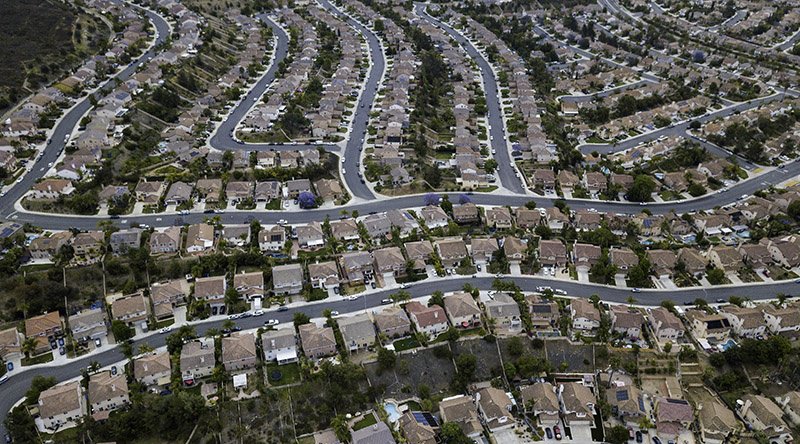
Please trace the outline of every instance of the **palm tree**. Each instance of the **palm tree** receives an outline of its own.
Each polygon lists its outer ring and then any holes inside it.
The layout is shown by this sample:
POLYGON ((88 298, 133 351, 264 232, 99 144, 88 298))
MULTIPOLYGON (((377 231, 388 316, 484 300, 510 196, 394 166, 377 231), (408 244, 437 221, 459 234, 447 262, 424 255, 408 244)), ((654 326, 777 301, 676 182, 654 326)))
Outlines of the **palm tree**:
POLYGON ((223 331, 228 330, 228 331, 233 330, 236 324, 231 319, 227 319, 222 323, 222 327, 223 331))
POLYGON ((625 300, 629 303, 628 304, 632 306, 633 305, 637 302, 637 299, 632 296, 630 296, 625 300))
POLYGON ((21 346, 21 349, 24 353, 26 357, 30 357, 36 350, 37 344, 37 339, 34 337, 26 337, 21 346))
POLYGON ((138 347, 139 354, 143 354, 150 353, 154 351, 153 347, 148 344, 144 343, 138 347))
POLYGON ((207 338, 212 339, 220 335, 219 329, 211 328, 207 330, 205 336, 207 338))

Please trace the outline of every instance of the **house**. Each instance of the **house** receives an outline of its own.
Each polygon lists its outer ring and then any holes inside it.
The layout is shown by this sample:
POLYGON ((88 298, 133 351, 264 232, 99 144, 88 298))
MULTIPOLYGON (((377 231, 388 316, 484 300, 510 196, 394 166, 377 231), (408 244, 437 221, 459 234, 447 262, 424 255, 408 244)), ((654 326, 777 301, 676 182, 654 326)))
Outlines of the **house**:
POLYGON ((293 328, 285 328, 281 329, 264 331, 261 338, 265 362, 276 362, 281 365, 296 362, 298 361, 297 339, 293 328))
POLYGON ((468 254, 466 245, 461 238, 448 238, 436 241, 435 241, 434 245, 444 267, 449 268, 453 268, 458 267, 463 260, 466 259, 468 254))
POLYGON ((618 305, 611 306, 610 312, 612 331, 622 334, 626 338, 632 340, 639 340, 641 337, 641 330, 644 323, 644 318, 641 312, 637 309, 618 305))
POLYGON ((538 295, 534 294, 530 294, 525 297, 528 309, 532 327, 536 329, 549 329, 555 326, 560 314, 558 303, 554 301, 545 299, 538 295))
POLYGON ((754 270, 762 271, 766 269, 766 267, 772 264, 772 257, 766 244, 759 243, 757 244, 741 244, 738 248, 739 253, 740 253, 745 264, 754 270))
POLYGON ((37 200, 49 200, 54 201, 58 199, 62 196, 68 196, 73 193, 75 189, 70 180, 62 179, 55 179, 49 178, 35 184, 31 187, 30 198, 37 200))
POLYGON ((334 202, 342 199, 344 194, 340 182, 334 179, 326 179, 322 178, 314 183, 318 196, 326 202, 334 202))
POLYGON ((172 184, 169 189, 164 198, 164 203, 167 205, 174 205, 178 206, 190 201, 191 199, 193 189, 191 185, 180 181, 172 184))
POLYGON ((166 189, 166 183, 159 181, 140 181, 137 185, 134 191, 137 201, 152 205, 154 204, 158 204, 166 189))
POLYGON ((742 428, 740 425, 733 412, 729 409, 720 401, 713 396, 709 401, 698 403, 696 407, 698 419, 700 424, 699 428, 701 436, 702 442, 708 444, 722 444, 728 442, 731 436, 742 428))
POLYGON ((224 306, 224 298, 227 287, 225 276, 213 276, 211 277, 197 278, 194 287, 194 298, 198 300, 205 301, 211 305, 212 309, 224 306))
POLYGON ((515 427, 516 422, 511 414, 512 402, 506 392, 500 389, 492 387, 487 387, 479 390, 475 395, 476 404, 483 423, 490 432, 494 432, 515 427))
POLYGON ((264 276, 261 271, 256 271, 252 272, 244 272, 233 275, 233 283, 234 287, 240 296, 244 297, 248 302, 255 298, 263 298, 265 293, 265 287, 264 276))
POLYGON ((555 190, 555 181, 556 179, 554 171, 549 169, 535 169, 532 174, 532 179, 535 187, 544 189, 545 190, 555 190))
POLYGON ((725 317, 719 314, 709 314, 701 310, 688 310, 684 313, 696 339, 713 340, 717 342, 725 341, 730 336, 731 326, 729 320, 725 317))
POLYGON ((136 324, 147 319, 150 313, 150 303, 146 296, 142 293, 138 292, 114 300, 111 304, 112 319, 123 322, 132 327, 136 324))
POLYGON ((764 336, 767 328, 766 322, 761 308, 753 307, 739 307, 735 305, 728 305, 719 309, 719 314, 727 319, 734 333, 741 338, 756 338, 764 336))
POLYGON ((399 429, 408 444, 437 444, 437 435, 435 429, 426 421, 421 422, 416 419, 414 414, 408 409, 398 420, 399 429))
POLYGON ((562 268, 566 266, 568 260, 566 247, 558 240, 539 240, 539 249, 538 253, 541 266, 562 268))
POLYGON ((617 270, 626 274, 629 269, 635 266, 639 263, 639 257, 630 248, 610 248, 609 255, 611 264, 617 267, 617 270))
POLYGON ((699 276, 706 271, 706 268, 708 263, 708 259, 692 248, 682 248, 677 255, 678 261, 683 262, 685 271, 692 275, 699 276))
POLYGON ((215 359, 215 352, 214 345, 212 340, 193 340, 184 344, 181 350, 180 359, 180 365, 182 381, 188 385, 192 385, 199 379, 213 375, 213 370, 216 364, 215 359))
POLYGON ((398 247, 385 247, 387 248, 378 249, 373 251, 373 256, 375 264, 375 271, 385 276, 400 276, 405 274, 406 268, 406 261, 400 248, 398 247))
POLYGON ((480 216, 479 211, 477 206, 471 203, 467 203, 461 205, 453 206, 453 218, 456 223, 461 224, 470 224, 478 222, 480 220, 480 216))
POLYGON ((59 385, 57 385, 41 392, 38 401, 39 416, 45 429, 49 431, 62 430, 66 428, 75 426, 80 419, 87 413, 87 408, 79 380, 59 385))
POLYGON ((269 251, 274 252, 282 251, 286 245, 286 232, 283 226, 277 225, 271 226, 273 227, 262 229, 258 235, 259 247, 260 251, 265 252, 269 251))
POLYGON ((138 249, 141 245, 141 240, 142 230, 138 228, 133 228, 129 229, 124 229, 111 233, 108 241, 113 253, 118 255, 127 253, 130 249, 138 249))
POLYGON ((523 241, 514 236, 506 236, 501 242, 504 254, 508 261, 513 264, 518 264, 526 258, 527 254, 527 241, 523 241))
POLYGON ((221 360, 225 370, 229 372, 247 369, 255 366, 257 361, 255 338, 253 333, 238 332, 231 334, 231 336, 222 338, 222 356, 221 360))
POLYGON ((303 286, 303 270, 301 264, 287 264, 273 267, 272 272, 273 287, 276 294, 291 295, 301 293, 303 286))
POLYGON ((83 310, 75 314, 69 316, 68 321, 71 333, 73 338, 78 341, 87 341, 104 338, 108 335, 106 312, 104 308, 96 308, 83 310))
POLYGON ((347 219, 330 222, 332 235, 336 240, 347 241, 356 240, 360 239, 359 228, 357 222, 353 219, 347 219))
POLYGON ((431 337, 435 337, 440 333, 444 332, 448 328, 447 317, 442 307, 435 305, 427 307, 417 301, 410 301, 405 307, 409 315, 410 320, 414 323, 417 331, 424 333, 431 337))
POLYGON ((305 355, 310 359, 318 359, 327 356, 332 355, 336 353, 336 342, 333 329, 329 327, 319 327, 312 323, 298 326, 298 330, 300 335, 302 348, 305 355))
POLYGON ((477 440, 483 432, 482 426, 478 416, 478 412, 477 408, 470 397, 463 395, 456 395, 442 400, 439 404, 439 412, 442 423, 455 423, 467 437, 473 440, 477 440))
POLYGON ((253 199, 254 193, 254 183, 247 181, 231 181, 227 183, 225 194, 228 200, 233 204, 237 204, 248 199, 253 199))
POLYGON ((160 229, 155 231, 151 234, 149 242, 150 252, 153 254, 168 254, 177 253, 181 246, 181 227, 173 226, 162 230, 160 229))
POLYGON ((489 227, 493 227, 497 229, 509 229, 513 227, 513 219, 510 210, 506 207, 491 207, 486 210, 486 223, 489 227))
POLYGON ((160 352, 155 352, 139 357, 134 360, 134 378, 141 383, 147 386, 151 386, 156 385, 161 386, 169 384, 171 379, 171 362, 170 355, 165 351, 160 352))
POLYGON ((649 314, 648 320, 655 334, 657 341, 661 343, 672 342, 676 341, 680 338, 684 337, 685 333, 685 329, 683 324, 678 317, 666 308, 662 307, 652 308, 649 314))
POLYGON ((72 237, 72 233, 68 231, 54 233, 49 236, 41 236, 34 239, 30 242, 28 249, 33 260, 52 261, 58 254, 59 256, 62 247, 68 244, 68 243, 72 237))
POLYGON ((780 405, 789 421, 794 425, 800 424, 800 392, 796 391, 792 391, 785 394, 785 396, 776 398, 777 403, 780 405))
POLYGON ((312 189, 310 180, 306 179, 298 179, 294 180, 290 180, 286 182, 286 192, 289 198, 297 199, 300 194, 306 192, 311 193, 312 189))
POLYGON ((318 222, 312 222, 306 225, 299 226, 294 229, 300 248, 305 249, 315 249, 321 247, 325 244, 324 233, 321 224, 318 222))
POLYGON ((471 255, 476 264, 485 264, 492 260, 493 255, 499 250, 498 244, 496 238, 473 238, 471 242, 471 255))
POLYGON ((242 247, 250 244, 250 225, 244 224, 239 224, 235 225, 224 225, 221 233, 221 237, 227 245, 231 246, 242 247))
POLYGON ((63 324, 61 316, 56 310, 45 314, 32 317, 25 320, 25 334, 26 338, 36 338, 37 343, 34 354, 39 354, 51 349, 51 343, 63 335, 63 324))
POLYGON ((563 213, 562 213, 560 209, 555 207, 550 207, 545 210, 545 219, 546 219, 548 228, 554 231, 560 232, 569 222, 569 217, 563 213))
POLYGON ((587 270, 599 262, 602 254, 602 249, 598 246, 580 243, 574 243, 573 250, 574 262, 576 267, 587 270))
POLYGON ((726 272, 735 272, 739 270, 744 266, 741 255, 734 246, 712 246, 708 251, 707 256, 711 263, 717 268, 725 271, 726 272))
POLYGON ((647 254, 652 267, 656 275, 661 278, 667 278, 672 276, 677 259, 675 253, 669 250, 648 250, 647 254))
POLYGON ((153 308, 153 314, 157 320, 161 320, 170 318, 174 316, 174 308, 185 303, 185 299, 189 292, 188 283, 183 280, 173 280, 168 282, 153 284, 150 288, 150 298, 153 308))
POLYGON ((517 329, 521 327, 521 321, 519 305, 512 297, 505 293, 496 293, 492 299, 484 303, 487 312, 487 316, 495 321, 495 328, 513 329, 517 329))
POLYGON ((422 241, 408 242, 404 244, 408 260, 413 262, 413 266, 415 270, 424 270, 425 268, 426 262, 430 260, 434 251, 433 246, 430 241, 426 240, 420 240, 422 241))
POLYGON ((187 230, 186 241, 186 249, 187 253, 197 253, 209 250, 213 248, 215 239, 214 232, 214 226, 208 224, 203 223, 190 225, 187 230))
POLYGON ((103 245, 106 237, 102 231, 89 231, 87 232, 82 232, 75 235, 72 240, 72 245, 75 255, 86 257, 93 257, 102 255, 104 251, 103 245))
POLYGON ((18 359, 22 357, 21 348, 21 342, 19 333, 16 327, 12 327, 7 329, 0 331, 0 358, 5 362, 7 362, 18 359))
POLYGON ((565 423, 571 426, 584 425, 593 425, 594 422, 595 406, 597 402, 595 396, 589 388, 577 382, 568 382, 559 386, 559 395, 562 408, 563 418, 565 423))
POLYGON ((438 206, 432 205, 421 208, 420 215, 426 226, 431 229, 442 227, 447 227, 449 223, 449 218, 445 211, 438 206))
POLYGON ((572 319, 572 327, 577 330, 590 331, 599 328, 601 318, 599 310, 589 301, 584 299, 573 299, 570 303, 570 312, 572 319))
POLYGON ((600 228, 602 220, 602 215, 596 211, 582 210, 578 210, 575 214, 575 228, 580 231, 591 231, 600 228))
POLYGON ((771 304, 765 304, 763 314, 767 327, 771 333, 776 334, 787 335, 794 338, 800 328, 800 305, 792 304, 779 308, 771 304))
POLYGON ((339 259, 341 268, 348 280, 351 284, 364 282, 372 277, 374 273, 374 261, 372 256, 369 252, 361 251, 343 254, 339 259))
POLYGON ((312 288, 320 288, 325 289, 338 287, 340 282, 339 279, 338 269, 334 261, 327 261, 327 262, 308 264, 308 270, 309 278, 312 288))
POLYGON ((641 391, 636 386, 631 383, 622 384, 621 381, 611 381, 610 386, 606 390, 606 401, 611 406, 612 412, 617 418, 626 418, 626 421, 634 421, 646 416, 644 400, 641 391))
POLYGON ((481 310, 470 293, 462 292, 458 292, 444 297, 444 308, 447 315, 448 319, 453 326, 459 328, 470 328, 480 326, 481 322, 481 310))
POLYGON ((549 382, 537 382, 531 385, 524 385, 519 388, 520 394, 523 404, 523 411, 531 414, 538 419, 540 427, 551 427, 557 424, 560 420, 560 405, 558 397, 556 393, 556 388, 549 382))
POLYGON ((374 344, 376 339, 375 328, 371 320, 367 314, 358 314, 353 316, 337 318, 338 325, 344 341, 345 345, 350 353, 356 352, 362 349, 366 349, 374 344))
POLYGON ((742 397, 742 403, 737 405, 739 408, 739 414, 743 419, 752 429, 764 432, 770 438, 779 435, 791 433, 788 426, 782 418, 784 413, 779 406, 769 398, 759 395, 747 394, 742 397))
POLYGON ((396 338, 406 336, 411 333, 411 323, 405 311, 400 307, 388 307, 378 311, 373 312, 373 318, 379 332, 389 338, 396 338))
POLYGON ((771 239, 767 245, 772 257, 773 262, 787 268, 792 268, 800 265, 800 240, 794 236, 789 236, 779 239, 771 239))
POLYGON ((388 427, 384 421, 377 421, 375 424, 369 427, 365 427, 351 432, 351 444, 396 444, 392 432, 388 427))
MULTIPOLYGON (((220 202, 223 185, 221 179, 200 179, 196 181, 195 189, 199 197, 207 204, 215 204, 220 202)), ((172 191, 171 187, 170 191, 172 191)))
POLYGON ((280 182, 276 181, 267 181, 263 182, 257 182, 255 187, 254 198, 256 202, 268 202, 272 200, 280 198, 281 194, 281 186, 280 182))
POLYGON ((129 392, 126 375, 121 372, 116 375, 112 375, 110 371, 103 371, 103 372, 92 374, 89 379, 88 386, 88 398, 91 412, 95 420, 106 419, 110 411, 113 411, 130 403, 129 392))
POLYGON ((607 189, 608 184, 607 181, 607 177, 603 174, 599 172, 590 171, 585 173, 582 182, 583 186, 592 194, 595 194, 603 192, 607 189))

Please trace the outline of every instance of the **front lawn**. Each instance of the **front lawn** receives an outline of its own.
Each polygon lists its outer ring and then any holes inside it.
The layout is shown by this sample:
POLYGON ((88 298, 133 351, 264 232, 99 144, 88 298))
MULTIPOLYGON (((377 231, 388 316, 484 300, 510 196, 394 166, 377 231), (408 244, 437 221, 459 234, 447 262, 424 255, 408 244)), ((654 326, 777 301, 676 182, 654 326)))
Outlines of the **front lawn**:
POLYGON ((54 357, 52 352, 48 352, 43 354, 29 358, 22 358, 21 363, 22 366, 27 366, 45 363, 53 361, 54 357))

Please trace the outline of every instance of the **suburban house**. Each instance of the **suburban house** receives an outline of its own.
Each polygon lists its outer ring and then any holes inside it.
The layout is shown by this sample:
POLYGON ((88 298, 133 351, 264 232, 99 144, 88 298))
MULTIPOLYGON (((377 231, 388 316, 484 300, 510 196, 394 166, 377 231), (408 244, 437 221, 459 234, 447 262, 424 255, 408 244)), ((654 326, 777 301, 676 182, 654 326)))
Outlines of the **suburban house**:
POLYGON ((155 352, 139 357, 134 360, 134 378, 141 383, 147 386, 157 385, 161 386, 169 384, 171 379, 171 362, 170 355, 165 351, 160 352, 155 352))
POLYGON ((565 423, 571 426, 582 425, 594 425, 595 406, 597 403, 595 396, 589 388, 577 382, 567 382, 559 386, 559 396, 561 403, 563 416, 565 423))
POLYGON ((656 275, 661 278, 668 278, 673 274, 677 260, 675 253, 669 250, 648 250, 647 252, 650 263, 656 275))
POLYGON ((294 231, 296 235, 299 246, 304 249, 315 249, 321 247, 325 244, 324 233, 321 225, 317 222, 311 222, 309 224, 295 227, 294 231))
POLYGON ((794 337, 800 329, 800 306, 794 304, 790 304, 780 308, 776 307, 771 304, 766 304, 763 310, 763 314, 768 330, 774 334, 780 334, 787 335, 794 337))
POLYGON ((610 315, 612 323, 612 331, 622 334, 626 338, 632 340, 639 340, 641 337, 641 332, 644 322, 644 318, 640 310, 630 307, 617 305, 613 305, 610 311, 610 315))
POLYGON ((388 338, 396 338, 405 336, 411 334, 411 323, 405 311, 400 307, 388 307, 378 311, 373 311, 373 317, 379 333, 385 334, 388 338))
POLYGON ((484 425, 488 428, 490 432, 512 428, 516 423, 511 413, 512 406, 512 402, 506 392, 500 389, 492 387, 486 387, 478 391, 475 395, 476 404, 484 425))
POLYGON ((259 247, 260 251, 264 252, 269 251, 275 252, 282 251, 286 244, 286 231, 281 225, 275 225, 269 228, 265 228, 260 231, 258 235, 259 247))
POLYGON ((150 313, 150 302, 142 292, 139 292, 116 299, 111 304, 112 319, 124 322, 131 327, 137 323, 146 320, 150 313))
POLYGON ((332 355, 336 353, 336 341, 334 335, 333 329, 329 327, 319 327, 311 323, 298 326, 303 352, 310 359, 318 359, 327 356, 332 355))
POLYGON ((141 240, 142 230, 138 228, 133 228, 116 231, 112 233, 109 238, 109 244, 114 254, 124 254, 132 249, 140 248, 141 244, 141 240))
POLYGON ((586 270, 590 269, 593 266, 601 259, 602 251, 600 247, 595 245, 579 243, 575 243, 573 247, 574 264, 578 268, 582 268, 586 270))
POLYGON ((126 375, 121 372, 116 375, 112 375, 110 371, 105 371, 90 375, 88 385, 88 398, 91 412, 95 420, 107 419, 109 412, 121 407, 130 403, 129 396, 129 392, 126 375))
POLYGON ((260 271, 255 271, 253 272, 244 272, 233 275, 233 283, 234 287, 240 296, 244 297, 248 302, 255 298, 263 298, 265 293, 264 273, 260 271))
POLYGON ((327 262, 308 264, 308 270, 309 278, 312 288, 318 288, 325 289, 338 287, 340 282, 339 278, 338 267, 334 261, 327 261, 327 262))
POLYGON ((25 336, 28 338, 36 338, 37 343, 34 354, 39 354, 51 349, 51 343, 63 335, 63 323, 59 312, 55 311, 41 315, 32 317, 25 320, 25 336))
POLYGON ((452 212, 454 221, 460 224, 469 224, 478 222, 480 219, 480 214, 478 208, 475 204, 469 203, 465 203, 467 204, 453 206, 452 212))
POLYGON ((447 227, 449 222, 449 217, 441 207, 433 205, 429 205, 420 210, 420 215, 426 226, 431 229, 442 227, 447 227))
POLYGON ((213 308, 218 308, 225 305, 224 297, 227 288, 227 284, 225 276, 210 276, 212 277, 197 278, 194 285, 194 299, 205 301, 213 308))
POLYGON ((49 236, 41 236, 36 238, 31 241, 28 248, 28 250, 33 260, 52 261, 58 254, 59 256, 62 247, 68 244, 72 237, 72 233, 67 231, 53 233, 49 236))
POLYGON ((731 330, 731 326, 729 320, 725 317, 719 314, 709 314, 701 310, 687 310, 684 315, 688 321, 691 328, 692 332, 696 339, 712 340, 718 342, 725 341, 729 337, 731 330))
POLYGON ((286 264, 284 265, 276 266, 272 268, 272 276, 274 292, 277 294, 290 295, 301 293, 303 286, 303 270, 301 264, 286 264))
POLYGON ((466 244, 464 242, 461 238, 446 238, 448 239, 437 240, 434 244, 443 266, 447 268, 452 268, 456 267, 468 256, 466 244))
POLYGON ((473 440, 478 439, 483 432, 483 428, 479 419, 477 408, 473 402, 472 398, 464 395, 456 395, 442 400, 439 404, 439 412, 442 423, 455 423, 467 437, 473 440))
POLYGON ((570 301, 570 312, 572 320, 572 325, 573 329, 585 331, 590 331, 599 328, 601 318, 599 310, 590 302, 587 300, 578 298, 570 301))
POLYGON ((444 307, 450 322, 453 326, 461 328, 469 328, 481 325, 481 310, 470 293, 462 292, 458 292, 444 297, 444 307))
POLYGON ((554 267, 561 268, 565 267, 568 261, 567 251, 565 245, 558 240, 539 240, 539 261, 543 267, 554 267))
POLYGON ((727 443, 733 434, 743 428, 732 411, 720 401, 714 397, 707 402, 702 402, 697 404, 697 414, 700 425, 699 427, 702 441, 707 444, 720 444, 727 443))
POLYGON ((191 200, 192 193, 193 189, 191 185, 179 181, 172 184, 164 197, 164 203, 167 205, 181 205, 191 200))
POLYGON ((402 250, 398 247, 385 247, 387 248, 377 249, 372 252, 375 264, 375 268, 376 272, 384 276, 400 276, 405 274, 406 266, 406 261, 403 255, 402 250))
POLYGON ((188 227, 186 237, 186 251, 189 253, 197 253, 209 250, 213 248, 215 243, 214 226, 207 224, 193 224, 188 227))
POLYGON ((556 392, 556 388, 549 382, 545 381, 543 382, 537 382, 531 385, 525 385, 520 387, 520 394, 523 404, 523 411, 528 412, 538 419, 540 427, 551 427, 559 423, 560 404, 556 392))
POLYGON ((527 257, 527 242, 513 236, 507 236, 501 240, 503 251, 508 261, 513 264, 522 262, 527 257))
POLYGON ((490 262, 495 252, 499 251, 499 247, 496 238, 473 238, 470 247, 473 260, 476 264, 484 264, 490 262))
POLYGON ((72 246, 75 254, 84 257, 95 257, 103 254, 103 247, 105 239, 104 233, 101 231, 89 231, 87 232, 82 232, 75 235, 72 240, 72 246))
POLYGON ((88 341, 96 339, 102 339, 108 335, 106 310, 103 308, 97 308, 95 309, 86 309, 69 316, 68 321, 71 333, 73 338, 78 341, 88 341))
POLYGON ((369 252, 363 251, 356 251, 358 252, 346 253, 339 258, 341 268, 347 279, 352 284, 361 283, 371 278, 374 273, 374 269, 373 265, 374 261, 372 256, 369 252))
POLYGON ((651 326, 659 343, 674 342, 680 338, 684 337, 685 331, 684 325, 678 317, 666 308, 662 307, 652 308, 649 314, 648 319, 651 326))
POLYGON ((0 357, 3 361, 8 362, 22 357, 21 348, 21 342, 19 333, 16 327, 13 327, 0 331, 0 357))
POLYGON ((743 404, 738 404, 739 412, 739 416, 743 418, 746 423, 755 430, 762 431, 770 438, 785 434, 791 434, 788 426, 783 419, 783 412, 777 404, 767 397, 760 395, 747 394, 742 397, 743 404))
POLYGON ((348 218, 330 222, 332 236, 336 239, 342 241, 348 241, 360 239, 358 224, 354 219, 348 218))
POLYGON ((228 372, 241 370, 251 368, 256 365, 257 359, 255 339, 255 334, 240 332, 231 334, 231 336, 222 338, 222 364, 228 372))
POLYGON ((536 329, 550 329, 556 326, 560 313, 558 303, 552 300, 548 300, 536 294, 532 294, 525 297, 528 309, 532 327, 536 329))
POLYGON ((57 385, 41 392, 38 401, 39 416, 43 424, 43 427, 48 431, 53 431, 76 425, 79 420, 87 413, 87 408, 85 399, 82 393, 81 386, 79 381, 74 381, 65 384, 57 385))
POLYGON ((739 307, 735 305, 726 305, 719 310, 719 314, 727 319, 734 333, 738 336, 744 338, 755 338, 764 336, 767 328, 766 322, 761 308, 753 307, 739 307))
POLYGON ((168 254, 177 253, 181 247, 181 227, 172 226, 162 230, 160 229, 155 231, 151 234, 149 242, 150 250, 151 254, 168 254))
POLYGON ((363 349, 366 349, 374 344, 376 339, 375 328, 368 314, 358 314, 354 316, 337 318, 338 325, 344 341, 345 345, 350 353, 356 352, 363 349))
POLYGON ((251 233, 250 232, 250 225, 244 224, 237 224, 235 225, 227 225, 223 226, 221 234, 221 239, 224 240, 227 245, 239 247, 249 245, 251 233))
POLYGON ((189 292, 188 283, 184 280, 173 280, 166 282, 153 284, 150 288, 150 298, 153 308, 153 314, 157 320, 167 319, 174 316, 174 310, 178 305, 183 305, 189 292))
POLYGON ((519 305, 511 296, 505 293, 496 293, 492 299, 484 303, 487 312, 487 316, 495 321, 495 328, 516 329, 521 328, 521 321, 519 305))
POLYGON ((421 444, 437 444, 437 434, 435 429, 426 421, 419 422, 412 412, 408 409, 398 420, 399 429, 408 443, 421 444))
POLYGON ((297 362, 298 358, 297 339, 294 330, 290 328, 271 330, 265 331, 262 335, 262 345, 265 361, 272 362, 276 362, 281 365, 290 363, 297 362))
POLYGON ((193 340, 184 344, 181 350, 180 361, 180 365, 182 380, 186 385, 193 385, 197 380, 211 375, 216 364, 215 359, 215 353, 213 341, 209 340, 193 340))
POLYGON ((440 333, 444 332, 448 327, 447 317, 443 308, 437 305, 432 305, 431 307, 427 307, 417 301, 410 301, 405 307, 409 315, 410 320, 414 323, 417 331, 425 333, 430 337, 435 337, 440 333))

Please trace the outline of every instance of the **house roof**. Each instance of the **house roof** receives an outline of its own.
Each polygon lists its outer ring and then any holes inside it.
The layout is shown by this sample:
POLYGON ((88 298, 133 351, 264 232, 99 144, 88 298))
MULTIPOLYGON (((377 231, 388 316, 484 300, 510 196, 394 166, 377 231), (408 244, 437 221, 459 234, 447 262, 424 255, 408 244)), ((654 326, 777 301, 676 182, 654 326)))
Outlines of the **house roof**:
POLYGON ((136 379, 141 379, 150 376, 165 372, 169 372, 171 369, 170 355, 165 351, 160 352, 156 352, 134 359, 134 375, 136 379))
POLYGON ((89 402, 93 404, 104 401, 110 400, 120 396, 128 394, 128 389, 127 378, 125 374, 121 372, 116 375, 111 375, 110 370, 90 375, 88 387, 88 396, 89 402))
POLYGON ((426 424, 422 424, 417 421, 411 411, 407 410, 398 420, 399 426, 402 433, 409 444, 436 444, 436 432, 432 427, 426 424))
POLYGON ((660 329, 671 328, 680 331, 685 331, 683 324, 680 319, 667 309, 663 307, 658 307, 650 310, 650 315, 654 322, 655 323, 660 323, 660 329))
POLYGON ((180 362, 181 372, 185 372, 204 367, 215 366, 215 353, 213 343, 206 343, 199 340, 185 343, 181 349, 180 362))
POLYGON ((443 308, 437 305, 433 305, 428 308, 416 300, 406 304, 406 310, 416 318, 416 322, 419 327, 423 328, 447 322, 446 315, 443 308))
POLYGON ((570 303, 571 308, 574 313, 574 317, 590 319, 596 321, 600 321, 600 313, 598 309, 594 307, 592 303, 587 300, 578 298, 580 299, 573 299, 570 303))
POLYGON ((42 418, 53 417, 65 413, 77 410, 81 407, 81 389, 79 381, 76 381, 64 384, 58 385, 41 392, 39 399, 39 413, 42 418))
POLYGON ((142 293, 135 293, 119 299, 114 300, 111 305, 112 316, 117 319, 146 312, 149 307, 147 299, 142 293))
POLYGON ((391 269, 397 267, 402 267, 406 262, 401 250, 399 247, 387 247, 373 251, 373 257, 379 269, 384 270, 391 269))
POLYGON ((303 278, 303 270, 301 264, 287 264, 273 267, 272 270, 273 285, 277 287, 294 283, 295 282, 302 282, 303 278))
POLYGON ((742 399, 746 404, 749 400, 751 402, 750 409, 757 418, 767 427, 779 428, 786 427, 786 425, 782 418, 783 412, 777 404, 767 397, 760 395, 746 394, 742 399))
POLYGON ((396 444, 391 431, 383 421, 379 421, 375 424, 358 430, 352 431, 351 436, 351 440, 352 444, 396 444))
POLYGON ((612 306, 612 310, 614 317, 614 328, 639 328, 642 326, 644 319, 641 311, 636 309, 617 305, 612 306))
POLYGON ((457 423, 463 432, 468 436, 477 434, 482 432, 482 427, 478 417, 477 409, 471 398, 463 395, 460 395, 443 399, 439 404, 439 408, 442 422, 452 422, 457 423))
POLYGON ((444 308, 451 318, 467 317, 472 316, 480 316, 481 311, 471 294, 464 292, 458 292, 444 297, 444 308))
POLYGON ((533 411, 558 412, 560 409, 558 398, 555 391, 555 387, 549 382, 538 382, 531 385, 525 385, 520 388, 520 392, 523 402, 526 407, 530 405, 533 411))
POLYGON ((336 345, 333 329, 329 327, 319 327, 314 324, 302 324, 298 328, 303 348, 306 352, 316 349, 336 345))
POLYGON ((519 317, 520 315, 519 305, 517 303, 512 297, 505 293, 496 293, 493 300, 486 301, 484 304, 486 308, 488 316, 492 318, 498 318, 519 317))
POLYGON ((375 328, 373 323, 366 313, 362 313, 354 316, 343 317, 336 319, 345 342, 349 343, 362 338, 375 338, 375 328))
POLYGON ((62 328, 61 316, 56 310, 45 314, 28 318, 25 322, 25 326, 26 336, 34 336, 45 333, 49 330, 58 329, 62 328))
POLYGON ((400 307, 389 307, 382 310, 374 312, 373 316, 375 323, 380 331, 385 331, 398 328, 410 326, 410 321, 404 310, 400 307))
POLYGON ((563 384, 563 389, 561 395, 565 411, 570 412, 586 413, 587 415, 591 415, 592 411, 589 407, 590 404, 595 406, 596 402, 596 398, 589 388, 576 382, 568 382, 563 384))
POLYGON ((436 241, 436 247, 438 248, 440 256, 444 259, 457 258, 461 258, 466 257, 467 253, 466 243, 460 238, 450 238, 436 241))
POLYGON ((698 404, 698 414, 701 425, 706 432, 720 432, 726 435, 731 431, 735 430, 738 426, 738 422, 733 412, 714 397, 710 401, 698 404))
POLYGON ((693 419, 693 413, 691 405, 687 401, 679 399, 667 398, 657 398, 656 405, 656 410, 657 422, 691 422, 693 419))
POLYGON ((251 333, 242 333, 240 332, 227 337, 222 338, 222 364, 256 357, 256 351, 255 336, 251 333))
POLYGON ((202 298, 207 298, 213 296, 220 296, 225 294, 225 276, 210 276, 212 277, 197 278, 195 282, 194 293, 195 297, 202 298))
POLYGON ((296 337, 293 329, 284 328, 284 329, 271 330, 265 331, 262 335, 262 345, 265 351, 274 350, 284 348, 288 348, 296 346, 296 337))

